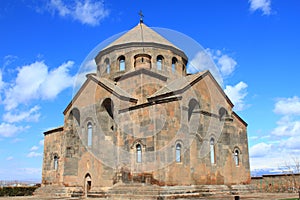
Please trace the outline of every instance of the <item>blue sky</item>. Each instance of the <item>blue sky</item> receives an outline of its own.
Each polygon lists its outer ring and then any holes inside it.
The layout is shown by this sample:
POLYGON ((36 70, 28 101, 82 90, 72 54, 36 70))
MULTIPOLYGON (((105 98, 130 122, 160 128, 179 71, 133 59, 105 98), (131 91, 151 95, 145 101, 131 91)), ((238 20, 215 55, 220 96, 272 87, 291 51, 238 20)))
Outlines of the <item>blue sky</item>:
MULTIPOLYGON (((275 170, 294 159, 299 159, 300 145, 300 92, 299 87, 300 61, 299 56, 300 36, 300 2, 296 0, 285 1, 273 0, 251 0, 229 1, 217 0, 155 1, 138 1, 50 0, 1 0, 0 5, 0 160, 0 180, 17 180, 40 179, 43 148, 43 132, 49 129, 63 124, 63 111, 72 98, 74 80, 81 64, 89 53, 101 42, 113 35, 133 28, 139 21, 138 11, 143 10, 145 24, 151 27, 163 27, 183 33, 197 41, 215 61, 222 85, 225 91, 235 104, 235 111, 249 124, 248 131, 251 171, 262 169, 275 170)), ((189 60, 195 64, 203 62, 202 55, 198 54, 189 60)))

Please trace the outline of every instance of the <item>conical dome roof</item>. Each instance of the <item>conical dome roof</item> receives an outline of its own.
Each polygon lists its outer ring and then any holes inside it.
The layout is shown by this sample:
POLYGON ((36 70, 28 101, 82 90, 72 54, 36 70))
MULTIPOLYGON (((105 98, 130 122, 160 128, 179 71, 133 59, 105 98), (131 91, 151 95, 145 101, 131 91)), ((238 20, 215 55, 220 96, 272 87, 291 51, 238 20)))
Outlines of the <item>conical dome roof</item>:
POLYGON ((155 43, 157 44, 169 46, 177 49, 181 51, 180 49, 162 36, 149 27, 143 23, 139 23, 139 24, 114 41, 103 49, 104 50, 109 49, 109 48, 114 46, 118 46, 131 43, 155 43))

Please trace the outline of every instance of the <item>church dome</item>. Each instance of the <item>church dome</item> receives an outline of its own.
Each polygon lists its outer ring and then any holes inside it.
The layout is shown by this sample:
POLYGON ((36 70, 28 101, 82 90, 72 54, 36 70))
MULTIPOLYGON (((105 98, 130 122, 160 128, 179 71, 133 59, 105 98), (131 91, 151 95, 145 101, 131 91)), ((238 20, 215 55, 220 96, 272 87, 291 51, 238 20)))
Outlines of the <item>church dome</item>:
POLYGON ((186 75, 186 66, 188 58, 184 52, 178 47, 169 41, 161 35, 146 25, 142 21, 139 24, 102 49, 95 58, 95 61, 97 65, 97 72, 98 76, 107 76, 114 78, 126 72, 136 70, 141 68, 150 69, 148 70, 157 69, 161 73, 168 73, 171 71, 175 71, 181 75, 186 75))
POLYGON ((162 36, 149 27, 143 23, 140 23, 119 38, 107 46, 102 50, 104 50, 108 49, 114 46, 118 46, 119 47, 123 45, 130 44, 144 43, 145 44, 158 44, 171 47, 180 50, 179 48, 170 42, 162 36))

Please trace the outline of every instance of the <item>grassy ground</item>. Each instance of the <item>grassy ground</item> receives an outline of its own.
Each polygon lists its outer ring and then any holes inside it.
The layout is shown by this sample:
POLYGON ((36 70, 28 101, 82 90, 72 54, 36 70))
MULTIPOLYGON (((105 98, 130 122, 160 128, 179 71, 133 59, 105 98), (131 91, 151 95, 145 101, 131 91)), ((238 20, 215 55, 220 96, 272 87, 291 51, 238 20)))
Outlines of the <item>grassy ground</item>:
POLYGON ((287 199, 280 199, 283 200, 299 200, 299 198, 289 198, 287 199))

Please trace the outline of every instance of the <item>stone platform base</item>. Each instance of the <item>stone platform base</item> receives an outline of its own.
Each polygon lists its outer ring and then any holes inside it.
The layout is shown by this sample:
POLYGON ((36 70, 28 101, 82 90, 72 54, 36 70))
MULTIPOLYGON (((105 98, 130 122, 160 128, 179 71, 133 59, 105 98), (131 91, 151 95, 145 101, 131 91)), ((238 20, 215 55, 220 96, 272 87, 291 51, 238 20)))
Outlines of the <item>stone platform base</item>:
POLYGON ((81 197, 83 196, 83 192, 81 187, 68 187, 56 185, 45 185, 47 186, 42 186, 39 188, 35 190, 34 195, 36 197, 45 198, 60 199, 70 197, 72 196, 77 197, 81 197))
POLYGON ((107 199, 112 199, 116 200, 120 199, 151 200, 179 199, 202 199, 206 197, 218 196, 239 195, 247 193, 251 193, 256 192, 253 186, 249 185, 235 185, 231 186, 223 185, 203 185, 181 186, 161 186, 139 183, 118 183, 112 187, 104 189, 98 188, 93 188, 85 195, 82 188, 78 187, 50 186, 46 186, 42 187, 35 191, 34 195, 41 197, 51 197, 52 199, 59 198, 65 198, 69 197, 76 198, 84 198, 107 199))

